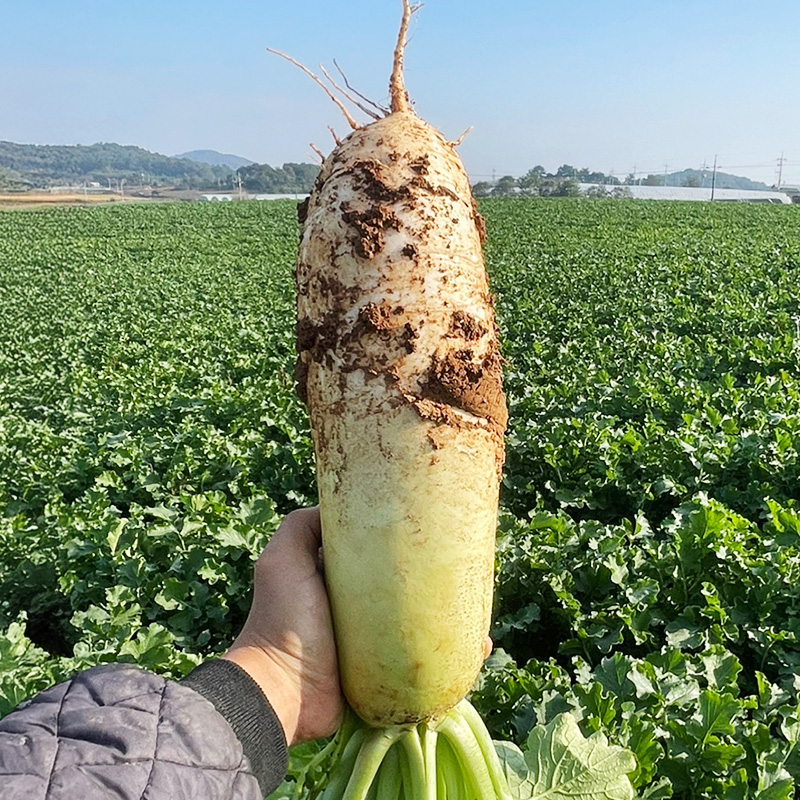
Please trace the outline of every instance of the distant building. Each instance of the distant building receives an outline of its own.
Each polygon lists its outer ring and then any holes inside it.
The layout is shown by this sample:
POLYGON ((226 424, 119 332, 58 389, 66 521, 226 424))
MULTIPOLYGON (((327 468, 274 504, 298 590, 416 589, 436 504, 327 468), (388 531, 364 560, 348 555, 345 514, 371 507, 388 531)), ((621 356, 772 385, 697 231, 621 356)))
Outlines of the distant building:
MULTIPOLYGON (((586 194, 590 190, 596 192, 603 187, 610 196, 616 190, 622 189, 626 195, 636 199, 690 201, 710 201, 712 197, 712 188, 632 185, 602 187, 598 184, 590 184, 580 183, 579 187, 582 194, 586 194)), ((715 188, 713 192, 713 202, 738 202, 784 204, 792 204, 792 199, 786 191, 770 191, 727 189, 715 188)))
POLYGON ((307 198, 310 194, 306 193, 284 193, 262 194, 256 194, 251 197, 256 200, 278 200, 283 199, 302 200, 307 198))
POLYGON ((242 194, 242 195, 226 193, 204 193, 199 196, 198 200, 201 202, 227 202, 235 200, 269 200, 290 199, 299 201, 309 197, 308 193, 257 194, 242 194))
POLYGON ((790 196, 792 202, 797 204, 800 203, 800 185, 781 185, 781 191, 784 192, 790 196))

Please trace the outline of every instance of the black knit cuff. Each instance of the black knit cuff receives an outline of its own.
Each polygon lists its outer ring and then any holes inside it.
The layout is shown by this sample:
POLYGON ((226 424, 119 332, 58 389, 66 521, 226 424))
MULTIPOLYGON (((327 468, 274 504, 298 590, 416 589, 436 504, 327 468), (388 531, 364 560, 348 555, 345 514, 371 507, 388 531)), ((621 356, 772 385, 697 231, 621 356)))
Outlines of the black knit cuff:
POLYGON ((201 664, 180 682, 207 698, 228 722, 239 740, 264 796, 270 794, 285 777, 288 766, 288 749, 283 728, 274 710, 258 685, 245 671, 232 661, 222 660, 211 660, 201 664))

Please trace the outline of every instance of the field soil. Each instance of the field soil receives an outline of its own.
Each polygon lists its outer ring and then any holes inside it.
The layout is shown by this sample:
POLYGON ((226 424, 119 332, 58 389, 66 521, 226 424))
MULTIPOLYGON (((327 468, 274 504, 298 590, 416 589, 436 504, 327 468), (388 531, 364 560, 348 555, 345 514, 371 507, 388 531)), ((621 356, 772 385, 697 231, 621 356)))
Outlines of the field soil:
POLYGON ((94 205, 128 201, 134 198, 123 197, 117 194, 88 194, 78 193, 24 192, 26 193, 0 193, 0 206, 18 206, 29 207, 67 205, 94 205))
POLYGON ((198 201, 203 193, 197 190, 168 187, 152 188, 148 187, 126 188, 124 196, 118 193, 66 192, 51 192, 43 190, 36 190, 25 192, 0 192, 0 207, 50 207, 76 205, 94 206, 125 202, 133 202, 198 201))

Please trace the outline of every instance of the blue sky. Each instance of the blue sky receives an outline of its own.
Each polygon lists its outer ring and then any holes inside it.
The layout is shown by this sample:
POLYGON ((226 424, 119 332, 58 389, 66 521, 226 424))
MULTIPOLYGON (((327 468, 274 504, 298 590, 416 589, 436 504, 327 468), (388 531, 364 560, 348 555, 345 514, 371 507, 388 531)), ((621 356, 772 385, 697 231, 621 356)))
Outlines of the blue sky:
MULTIPOLYGON (((633 170, 659 172, 711 164, 716 154, 723 169, 774 184, 780 155, 784 154, 783 181, 800 185, 800 0, 429 0, 414 19, 406 63, 406 82, 419 114, 454 139, 468 126, 475 126, 459 150, 473 179, 523 173, 538 163, 553 171, 563 162, 623 176, 633 170)), ((268 46, 284 50, 313 68, 337 60, 359 91, 379 102, 385 100, 393 46, 400 14, 400 0, 297 1, 211 0, 0 0, 0 139, 39 144, 121 142, 167 154, 210 148, 273 164, 315 160, 309 141, 327 151, 332 143, 326 125, 347 131, 337 109, 306 76, 265 50, 268 46)))

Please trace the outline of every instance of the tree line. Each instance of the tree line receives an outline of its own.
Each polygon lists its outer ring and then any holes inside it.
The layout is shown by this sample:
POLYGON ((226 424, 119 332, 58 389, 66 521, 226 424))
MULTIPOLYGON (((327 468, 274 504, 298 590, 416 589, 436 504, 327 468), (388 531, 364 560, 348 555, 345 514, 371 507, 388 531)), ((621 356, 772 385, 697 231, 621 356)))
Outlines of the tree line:
POLYGON ((590 189, 585 193, 590 196, 627 196, 626 187, 634 185, 689 187, 710 187, 713 181, 717 188, 764 190, 769 188, 766 184, 742 177, 721 172, 712 173, 711 169, 686 169, 668 174, 628 175, 623 180, 600 172, 564 164, 553 173, 547 172, 544 167, 537 165, 520 177, 506 175, 494 182, 480 181, 473 185, 473 193, 478 197, 523 195, 534 196, 576 196, 580 193, 579 184, 596 184, 597 188, 590 189), (609 191, 608 186, 615 187, 609 191))
POLYGON ((88 145, 34 145, 0 141, 0 189, 17 190, 47 188, 59 185, 77 185, 93 183, 110 188, 142 186, 205 190, 233 190, 240 185, 249 192, 269 193, 309 192, 319 170, 318 165, 286 163, 281 168, 264 164, 254 164, 234 170, 229 167, 162 155, 138 147, 107 143, 88 145))
POLYGON ((300 193, 309 193, 319 172, 319 165, 307 163, 284 163, 282 167, 273 167, 267 164, 253 164, 239 168, 237 172, 241 179, 243 188, 250 192, 269 194, 300 193))
POLYGON ((529 196, 579 196, 579 183, 588 183, 620 186, 621 182, 616 178, 597 171, 592 171, 587 168, 577 168, 564 163, 553 173, 547 172, 543 166, 537 165, 520 177, 508 175, 502 177, 495 182, 479 181, 473 185, 473 192, 477 197, 522 195, 529 196))

